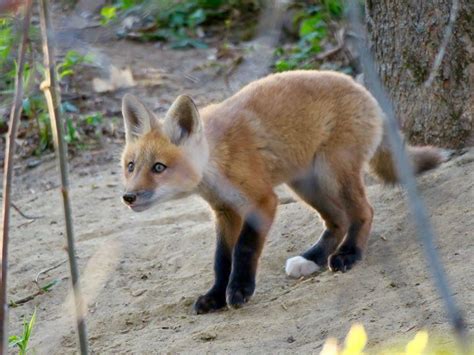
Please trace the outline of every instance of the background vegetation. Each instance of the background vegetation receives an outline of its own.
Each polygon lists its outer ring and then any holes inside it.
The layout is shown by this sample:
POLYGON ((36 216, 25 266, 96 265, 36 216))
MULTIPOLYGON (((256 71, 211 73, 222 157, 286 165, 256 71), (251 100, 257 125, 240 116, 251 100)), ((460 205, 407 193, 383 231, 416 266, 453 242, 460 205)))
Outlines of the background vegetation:
MULTIPOLYGON (((237 45, 254 37, 261 10, 264 5, 263 0, 201 0, 179 1, 168 0, 154 1, 132 0, 115 0, 100 8, 98 15, 102 26, 116 29, 117 37, 138 41, 153 42, 158 41, 172 49, 219 47, 237 45)), ((280 39, 280 45, 276 48, 272 67, 272 71, 282 71, 303 68, 313 68, 324 67, 326 57, 318 57, 322 52, 337 45, 335 34, 343 26, 342 19, 343 11, 342 0, 319 0, 317 1, 298 1, 289 6, 286 20, 285 33, 280 39)), ((39 35, 34 27, 30 36, 29 61, 25 68, 25 95, 22 121, 19 131, 21 157, 37 156, 52 150, 52 139, 50 123, 43 96, 39 89, 44 70, 39 49, 39 35)), ((62 108, 66 118, 66 137, 72 153, 79 149, 98 146, 102 132, 108 134, 102 114, 97 112, 85 112, 67 97, 74 96, 74 77, 77 72, 88 66, 94 66, 94 56, 81 53, 71 49, 61 58, 57 67, 63 96, 62 108)), ((16 41, 18 25, 13 17, 0 18, 0 91, 3 97, 11 97, 14 84, 16 41)), ((6 99, 0 108, 0 134, 9 130, 7 124, 10 100, 6 99)), ((344 59, 325 66, 349 73, 353 72, 351 65, 344 59)))

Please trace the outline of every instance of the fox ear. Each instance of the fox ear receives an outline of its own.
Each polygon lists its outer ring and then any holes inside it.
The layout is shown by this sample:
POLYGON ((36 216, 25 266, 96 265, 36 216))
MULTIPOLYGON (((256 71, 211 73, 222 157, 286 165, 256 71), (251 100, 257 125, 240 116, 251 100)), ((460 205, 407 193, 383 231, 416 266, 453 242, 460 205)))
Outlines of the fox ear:
POLYGON ((151 111, 139 100, 134 96, 130 94, 126 94, 122 100, 122 111, 124 122, 126 137, 126 141, 132 141, 137 138, 154 129, 160 129, 159 124, 157 119, 151 111))
POLYGON ((202 129, 202 123, 196 106, 190 96, 180 95, 173 103, 166 115, 163 128, 165 133, 174 144, 178 145, 184 142, 189 137, 200 132, 202 129))

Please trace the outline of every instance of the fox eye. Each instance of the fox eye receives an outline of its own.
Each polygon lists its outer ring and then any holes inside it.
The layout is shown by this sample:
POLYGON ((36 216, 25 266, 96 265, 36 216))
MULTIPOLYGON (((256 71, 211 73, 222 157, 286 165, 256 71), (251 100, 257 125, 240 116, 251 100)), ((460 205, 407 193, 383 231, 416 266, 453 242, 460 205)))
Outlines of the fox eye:
POLYGON ((134 171, 134 166, 135 166, 133 162, 129 162, 127 166, 128 172, 130 173, 134 171))
POLYGON ((167 168, 166 165, 165 165, 161 163, 157 163, 153 165, 152 171, 155 173, 161 173, 167 168))

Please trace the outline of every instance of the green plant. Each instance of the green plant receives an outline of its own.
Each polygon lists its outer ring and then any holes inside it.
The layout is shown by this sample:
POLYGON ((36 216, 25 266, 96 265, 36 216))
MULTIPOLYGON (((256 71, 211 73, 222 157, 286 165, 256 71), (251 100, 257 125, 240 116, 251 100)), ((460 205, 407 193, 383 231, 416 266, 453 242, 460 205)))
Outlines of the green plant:
MULTIPOLYGON (((34 153, 38 155, 45 151, 53 148, 51 125, 49 116, 44 98, 41 93, 37 92, 27 97, 23 102, 24 115, 29 118, 36 118, 39 141, 34 153)), ((92 62, 92 57, 89 55, 82 55, 73 50, 69 50, 66 54, 63 60, 57 66, 58 76, 62 79, 74 75, 79 65, 92 62)), ((78 144, 80 140, 80 136, 74 124, 72 117, 68 116, 66 119, 65 141, 71 144, 78 144)), ((66 101, 61 104, 61 111, 69 113, 78 113, 78 108, 70 103, 66 101)))
POLYGON ((66 54, 62 62, 57 65, 57 69, 60 79, 62 79, 67 76, 73 75, 77 66, 81 64, 92 63, 93 60, 91 55, 82 55, 76 51, 70 49, 66 54))
MULTIPOLYGON (((15 20, 12 18, 0 18, 0 94, 12 93, 14 84, 16 68, 15 53, 17 49, 16 46, 18 34, 18 30, 15 30, 16 24, 15 20)), ((38 30, 34 26, 30 26, 29 36, 30 42, 36 41, 38 34, 38 30)), ((34 66, 31 62, 25 66, 25 71, 30 71, 30 73, 34 73, 34 66)), ((24 72, 24 76, 25 82, 29 82, 29 76, 24 72)), ((27 50, 30 54, 33 49, 31 44, 27 50)), ((25 87, 25 91, 29 88, 24 82, 25 87)))
POLYGON ((36 321, 36 307, 28 324, 25 319, 23 322, 23 333, 19 336, 14 335, 9 337, 8 344, 9 342, 9 347, 15 347, 15 346, 19 348, 19 355, 23 355, 27 354, 29 342, 32 333, 33 327, 36 321))
POLYGON ((39 138, 39 142, 38 146, 35 150, 35 154, 38 155, 45 151, 53 148, 52 134, 51 130, 51 126, 49 116, 47 112, 42 112, 38 114, 37 118, 39 138))
MULTIPOLYGON (((27 155, 31 154, 38 155, 53 148, 51 125, 46 103, 43 95, 39 88, 39 84, 43 79, 44 68, 37 60, 25 64, 23 73, 25 93, 25 97, 22 103, 23 111, 22 129, 26 136, 29 147, 24 151, 27 155)), ((13 20, 9 18, 0 18, 0 95, 12 94, 17 67, 13 54, 16 40, 13 20)), ((75 147, 80 147, 83 134, 96 133, 102 119, 100 115, 89 115, 84 119, 79 113, 79 109, 70 102, 66 101, 61 104, 62 111, 67 114, 65 122, 65 140, 75 147)), ((57 72, 62 84, 75 74, 81 65, 90 63, 94 60, 91 55, 84 55, 70 49, 56 67, 57 72)), ((35 31, 30 32, 31 45, 28 53, 32 56, 37 49, 35 31)), ((134 0, 120 0, 119 4, 121 9, 126 9, 139 2, 134 0)), ((6 125, 3 121, 3 117, 0 117, 0 132, 6 131, 6 125)))
POLYGON ((12 32, 11 20, 4 18, 0 18, 0 60, 2 64, 8 57, 12 48, 14 38, 12 32))
MULTIPOLYGON (((166 41, 170 42, 172 48, 183 48, 187 47, 206 48, 207 44, 199 38, 198 34, 203 32, 197 28, 217 24, 226 27, 239 21, 229 21, 236 13, 241 15, 251 13, 255 16, 260 5, 259 0, 195 0, 183 1, 164 0, 147 4, 147 13, 155 14, 148 17, 148 20, 153 21, 153 26, 146 26, 154 29, 136 33, 134 38, 138 38, 146 41, 153 40, 166 41)), ((129 10, 140 7, 144 7, 143 2, 130 0, 127 1, 122 0, 114 2, 111 6, 103 7, 101 11, 102 19, 102 23, 106 24, 117 17, 119 13, 125 13, 129 10)))
POLYGON ((101 21, 100 21, 102 25, 106 25, 116 19, 119 12, 123 12, 141 4, 144 0, 117 0, 119 1, 114 1, 112 5, 109 5, 102 7, 100 13, 101 17, 101 21))
POLYGON ((70 144, 72 143, 76 143, 80 141, 80 137, 71 117, 67 117, 66 120, 66 127, 65 138, 66 142, 70 144))
POLYGON ((343 2, 340 0, 323 0, 322 3, 328 13, 334 17, 339 18, 341 18, 343 14, 344 9, 343 2))
POLYGON ((100 21, 102 25, 106 25, 107 24, 113 20, 116 19, 117 15, 117 7, 113 6, 105 6, 101 9, 100 13, 101 17, 101 21, 100 21))
POLYGON ((8 90, 12 90, 13 86, 14 78, 14 63, 10 55, 12 51, 13 44, 15 40, 12 29, 13 25, 12 20, 4 18, 0 18, 0 66, 1 70, 0 83, 0 91, 4 93, 8 90))
POLYGON ((89 115, 88 115, 83 118, 83 119, 87 125, 94 127, 98 127, 103 121, 103 117, 101 113, 97 113, 89 115))
MULTIPOLYGON (((95 113, 84 116, 73 115, 69 115, 66 119, 66 124, 65 139, 67 143, 72 145, 78 148, 85 148, 84 139, 85 136, 98 136, 98 129, 103 121, 103 117, 101 113, 95 113)), ((69 102, 67 105, 70 106, 69 102)), ((64 104, 63 109, 64 111, 64 104)))
POLYGON ((287 49, 280 48, 275 51, 277 58, 273 68, 278 72, 302 68, 307 69, 313 68, 314 65, 313 60, 316 55, 321 52, 321 42, 328 39, 328 22, 333 18, 338 18, 342 16, 343 10, 343 5, 342 0, 322 0, 310 5, 306 5, 302 8, 294 15, 293 22, 299 24, 298 41, 295 45, 291 46, 287 49))

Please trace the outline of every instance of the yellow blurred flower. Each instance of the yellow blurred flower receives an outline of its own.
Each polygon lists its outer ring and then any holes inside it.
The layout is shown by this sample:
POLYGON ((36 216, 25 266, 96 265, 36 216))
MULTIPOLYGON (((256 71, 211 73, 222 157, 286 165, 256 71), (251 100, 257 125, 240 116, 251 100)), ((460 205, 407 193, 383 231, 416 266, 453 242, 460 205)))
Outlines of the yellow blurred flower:
POLYGON ((413 340, 410 341, 407 345, 405 349, 405 354, 408 355, 421 355, 426 348, 428 343, 428 333, 425 331, 419 331, 415 336, 413 340))
POLYGON ((345 346, 343 352, 342 350, 342 355, 359 355, 363 354, 362 350, 363 351, 367 343, 367 336, 363 325, 359 324, 354 324, 351 328, 345 340, 345 346))

